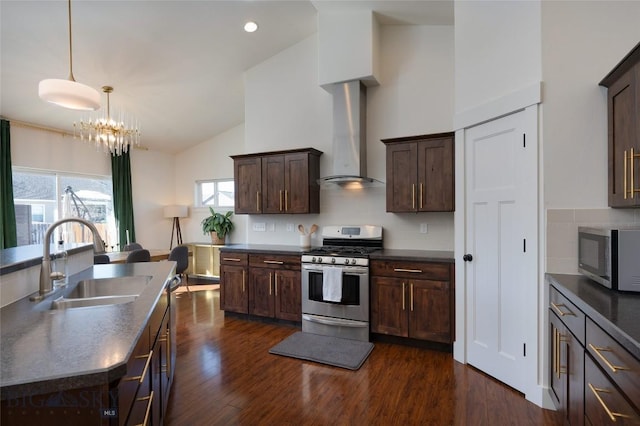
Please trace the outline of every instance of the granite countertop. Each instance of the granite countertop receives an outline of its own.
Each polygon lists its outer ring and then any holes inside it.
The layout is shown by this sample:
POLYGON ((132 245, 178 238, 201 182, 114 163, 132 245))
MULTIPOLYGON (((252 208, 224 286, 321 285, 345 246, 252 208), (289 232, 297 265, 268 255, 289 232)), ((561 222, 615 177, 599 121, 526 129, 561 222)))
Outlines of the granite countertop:
MULTIPOLYGON (((42 264, 43 247, 40 243, 35 245, 29 245, 21 246, 0 250, 0 276, 36 265, 42 264)), ((53 256, 57 252, 62 250, 66 251, 70 255, 84 251, 93 249, 93 244, 89 243, 68 243, 59 248, 58 245, 51 244, 50 252, 53 256)))
POLYGON ((167 280, 175 272, 175 262, 151 262, 143 263, 104 265, 95 265, 69 278, 69 289, 82 279, 134 276, 153 276, 135 301, 128 303, 61 310, 49 310, 48 305, 66 289, 61 288, 41 302, 33 302, 27 297, 0 309, 0 340, 2 344, 0 348, 0 396, 2 400, 24 396, 109 383, 125 375, 127 362, 164 289, 167 280))
POLYGON ((547 274, 547 278, 553 286, 572 302, 605 331, 609 334, 637 358, 640 359, 640 293, 619 292, 608 289, 581 275, 547 274))
MULTIPOLYGON (((371 260, 375 259, 379 260, 388 259, 399 260, 440 262, 455 263, 453 251, 415 250, 395 249, 385 249, 373 252, 369 256, 371 260)), ((221 251, 237 251, 259 253, 282 254, 288 254, 301 255, 306 253, 314 248, 302 248, 298 246, 275 245, 253 244, 235 244, 225 246, 220 248, 221 251)))

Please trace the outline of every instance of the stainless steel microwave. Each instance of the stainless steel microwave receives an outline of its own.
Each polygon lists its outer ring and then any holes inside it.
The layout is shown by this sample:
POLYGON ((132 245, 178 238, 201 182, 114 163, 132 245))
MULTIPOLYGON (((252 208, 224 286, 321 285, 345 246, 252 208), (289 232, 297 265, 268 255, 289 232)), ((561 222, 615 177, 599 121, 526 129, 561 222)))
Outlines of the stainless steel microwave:
POLYGON ((600 228, 578 227, 578 271, 604 286, 614 290, 640 292, 640 227, 614 227, 600 228))

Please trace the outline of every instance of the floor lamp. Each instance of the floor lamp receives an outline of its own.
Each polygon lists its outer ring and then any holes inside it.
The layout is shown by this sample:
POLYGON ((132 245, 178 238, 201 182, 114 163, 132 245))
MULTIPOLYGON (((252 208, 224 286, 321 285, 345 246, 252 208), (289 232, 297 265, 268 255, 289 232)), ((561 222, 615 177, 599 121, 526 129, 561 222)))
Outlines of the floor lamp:
POLYGON ((177 245, 183 244, 179 218, 188 217, 188 207, 181 205, 171 205, 164 207, 164 217, 173 219, 172 231, 171 235, 170 250, 171 250, 173 246, 173 242, 174 234, 176 235, 177 245))

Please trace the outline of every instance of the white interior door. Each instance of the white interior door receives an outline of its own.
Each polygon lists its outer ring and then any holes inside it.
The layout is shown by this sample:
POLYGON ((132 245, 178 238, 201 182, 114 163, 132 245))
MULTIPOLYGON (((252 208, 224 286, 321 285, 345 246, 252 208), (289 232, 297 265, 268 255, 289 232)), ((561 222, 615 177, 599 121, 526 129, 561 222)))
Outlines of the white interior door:
MULTIPOLYGON (((467 362, 515 389, 525 392, 527 363, 525 362, 527 341, 535 333, 537 264, 537 141, 526 139, 526 130, 533 116, 525 111, 521 111, 465 130, 466 225, 465 258, 467 293, 467 362)), ((532 350, 531 357, 537 356, 532 350)))

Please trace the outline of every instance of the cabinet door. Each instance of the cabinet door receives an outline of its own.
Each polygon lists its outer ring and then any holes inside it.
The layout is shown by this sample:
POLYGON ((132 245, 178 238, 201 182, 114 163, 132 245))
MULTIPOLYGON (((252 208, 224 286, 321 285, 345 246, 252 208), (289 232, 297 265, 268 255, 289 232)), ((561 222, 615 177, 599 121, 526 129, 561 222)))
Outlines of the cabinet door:
POLYGON ((293 321, 301 321, 301 273, 297 271, 282 270, 275 273, 274 283, 275 303, 275 314, 276 318, 293 321))
POLYGON ((282 155, 272 155, 262 157, 262 202, 263 206, 262 213, 283 213, 285 209, 284 200, 285 202, 285 157, 282 155))
POLYGON ((253 315, 268 317, 274 317, 275 315, 274 277, 275 271, 264 268, 250 268, 249 291, 249 313, 253 315))
MULTIPOLYGON (((608 149, 609 165, 608 170, 609 186, 609 207, 626 207, 640 205, 640 192, 631 195, 632 186, 640 190, 640 170, 636 167, 636 173, 631 182, 631 162, 636 160, 630 158, 632 147, 639 155, 638 138, 638 126, 640 122, 638 115, 638 101, 637 97, 638 89, 637 74, 640 67, 636 66, 627 72, 608 88, 608 149)), ((638 164, 637 160, 634 165, 638 164)))
POLYGON ((418 142, 417 148, 418 152, 417 157, 418 161, 417 170, 417 210, 422 211, 454 211, 454 163, 453 138, 443 138, 418 142))
POLYGON ((451 295, 449 282, 424 280, 411 280, 409 283, 409 299, 408 303, 409 319, 409 337, 419 339, 448 343, 452 343, 451 332, 452 328, 451 319, 451 295))
POLYGON ((261 181, 261 157, 237 158, 234 163, 235 197, 235 204, 234 211, 238 214, 262 213, 262 209, 261 190, 262 192, 261 181))
POLYGON ((371 332, 404 337, 408 337, 408 318, 407 307, 408 281, 404 280, 387 277, 372 277, 371 282, 371 332))
POLYGON ((567 418, 567 398, 566 391, 567 387, 566 364, 566 345, 562 343, 563 338, 568 332, 564 325, 551 310, 549 316, 550 342, 550 382, 551 394, 554 400, 557 410, 562 413, 565 419, 567 418))
POLYGON ((285 158, 285 194, 284 211, 287 213, 310 213, 310 186, 317 184, 310 182, 309 161, 309 155, 305 153, 298 154, 288 154, 285 158))
POLYGON ((417 179, 417 144, 412 142, 387 145, 386 156, 386 177, 387 181, 386 188, 386 204, 388 212, 413 212, 417 211, 417 194, 418 188, 416 187, 417 179))
POLYGON ((246 267, 223 265, 221 266, 220 287, 220 299, 221 309, 225 311, 230 311, 240 313, 248 313, 248 302, 246 282, 246 267))

